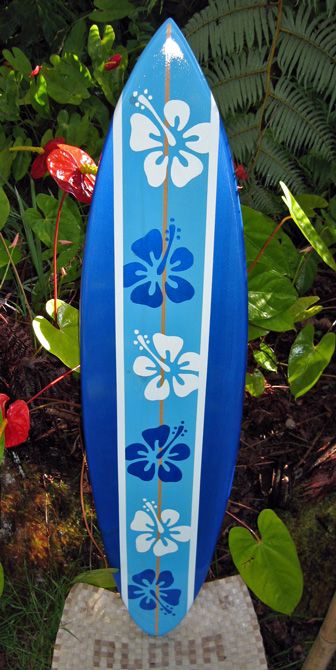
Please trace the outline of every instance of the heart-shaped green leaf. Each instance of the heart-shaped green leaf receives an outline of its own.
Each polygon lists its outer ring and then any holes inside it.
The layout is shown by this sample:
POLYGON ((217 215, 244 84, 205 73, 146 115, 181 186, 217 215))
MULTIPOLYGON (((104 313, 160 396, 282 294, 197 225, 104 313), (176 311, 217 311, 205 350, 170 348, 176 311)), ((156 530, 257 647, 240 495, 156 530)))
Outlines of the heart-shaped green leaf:
MULTIPOLYGON (((57 301, 58 310, 57 314, 58 328, 53 325, 50 321, 41 316, 37 316, 33 321, 33 328, 36 336, 42 346, 48 351, 60 359, 66 365, 70 368, 78 366, 80 362, 79 345, 79 311, 75 308, 60 300, 57 301)), ((46 304, 46 310, 49 316, 53 316, 54 310, 54 300, 49 300, 46 304)))
POLYGON ((264 321, 262 325, 269 331, 282 332, 294 329, 296 322, 306 320, 317 314, 323 309, 321 305, 314 305, 320 299, 316 296, 308 296, 299 298, 289 307, 282 312, 269 319, 264 321))
POLYGON ((114 590, 116 588, 116 584, 113 575, 119 571, 114 568, 105 568, 88 571, 81 573, 74 578, 73 583, 83 583, 110 590, 114 590))
POLYGON ((290 388, 296 399, 308 392, 316 383, 333 356, 335 349, 335 334, 331 333, 326 333, 315 347, 314 342, 314 325, 308 324, 299 334, 295 340, 291 348, 288 361, 288 377, 290 388))
POLYGON ((263 375, 260 370, 256 369, 253 373, 247 373, 246 376, 245 386, 247 391, 254 397, 259 397, 264 392, 265 386, 265 379, 263 375))
POLYGON ((256 362, 263 368, 269 371, 277 372, 277 359, 273 349, 263 342, 260 342, 260 350, 253 351, 253 356, 256 362))
POLYGON ((287 187, 282 181, 280 185, 285 195, 281 197, 287 206, 293 219, 310 244, 329 267, 336 271, 336 264, 332 255, 325 243, 313 226, 305 213, 293 196, 287 187))
POLYGON ((295 545, 287 528, 278 516, 271 509, 265 509, 258 516, 258 527, 261 537, 258 541, 246 528, 236 527, 231 529, 229 535, 229 547, 235 565, 246 584, 260 600, 275 610, 287 614, 291 614, 301 598, 303 589, 303 576, 295 545))
POLYGON ((297 294, 290 280, 285 276, 274 270, 262 271, 262 268, 257 268, 249 278, 248 294, 249 321, 255 325, 267 328, 264 321, 278 315, 295 303, 297 298, 297 294))
MULTIPOLYGON (((54 197, 44 194, 39 194, 36 200, 39 209, 29 208, 24 212, 24 220, 26 225, 30 226, 39 239, 47 246, 52 248, 54 235, 55 225, 59 203, 54 197)), ((59 241, 63 240, 70 241, 75 254, 81 243, 83 238, 83 232, 80 213, 77 205, 71 198, 67 198, 64 202, 60 219, 59 236, 59 241)), ((59 242, 58 247, 59 252, 63 249, 62 244, 59 242)))

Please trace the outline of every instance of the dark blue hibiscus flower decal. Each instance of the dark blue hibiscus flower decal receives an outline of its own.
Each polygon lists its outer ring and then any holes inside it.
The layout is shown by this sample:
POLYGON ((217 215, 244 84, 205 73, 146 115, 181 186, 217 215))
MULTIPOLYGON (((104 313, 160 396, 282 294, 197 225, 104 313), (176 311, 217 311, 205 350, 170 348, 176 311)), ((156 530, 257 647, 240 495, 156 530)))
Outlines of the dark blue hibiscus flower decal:
POLYGON ((141 443, 133 443, 126 448, 126 460, 133 462, 127 468, 129 473, 136 476, 145 481, 151 481, 157 473, 160 480, 164 482, 176 482, 182 479, 182 473, 179 467, 174 463, 187 459, 190 454, 190 449, 185 443, 181 442, 176 443, 176 440, 186 432, 183 421, 181 424, 172 431, 169 426, 164 424, 154 428, 144 430, 142 434, 145 444, 141 443))
POLYGON ((151 569, 147 569, 137 574, 133 575, 132 580, 135 583, 128 586, 128 595, 129 599, 140 599, 139 605, 144 610, 153 610, 158 606, 160 610, 167 614, 174 614, 172 609, 179 604, 181 590, 173 588, 169 588, 174 584, 174 579, 172 573, 167 570, 160 572, 157 579, 155 571, 151 569))
POLYGON ((153 229, 132 244, 131 248, 134 253, 141 261, 130 262, 124 266, 124 286, 128 288, 135 285, 131 293, 132 302, 146 305, 153 308, 160 307, 163 301, 162 285, 167 296, 173 303, 180 303, 191 299, 194 294, 194 289, 190 282, 179 275, 193 265, 193 254, 185 247, 175 247, 175 242, 179 237, 179 229, 175 225, 171 224, 167 233, 167 237, 164 245, 161 232, 157 229, 153 229))

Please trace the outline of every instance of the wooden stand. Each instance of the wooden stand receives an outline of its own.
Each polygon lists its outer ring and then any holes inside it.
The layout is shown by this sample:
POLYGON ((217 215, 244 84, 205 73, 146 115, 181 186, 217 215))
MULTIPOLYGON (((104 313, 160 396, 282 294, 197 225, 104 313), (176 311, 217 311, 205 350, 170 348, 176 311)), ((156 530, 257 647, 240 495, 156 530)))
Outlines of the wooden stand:
POLYGON ((268 670, 257 618, 247 588, 239 576, 235 576, 205 584, 195 602, 185 618, 170 634, 160 637, 152 637, 141 631, 130 617, 118 594, 84 584, 75 584, 67 599, 55 644, 52 670, 161 670, 268 670))

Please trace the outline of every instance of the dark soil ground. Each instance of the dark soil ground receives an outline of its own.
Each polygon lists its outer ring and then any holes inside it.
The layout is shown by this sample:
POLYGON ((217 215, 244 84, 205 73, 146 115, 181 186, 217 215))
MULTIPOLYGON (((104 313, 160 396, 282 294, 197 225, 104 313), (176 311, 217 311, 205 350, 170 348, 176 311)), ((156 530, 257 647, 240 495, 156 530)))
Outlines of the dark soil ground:
MULTIPOLYGON (((236 572, 228 551, 227 537, 230 527, 236 523, 231 514, 256 529, 257 512, 266 507, 272 507, 288 525, 296 542, 305 575, 305 587, 303 599, 292 617, 278 615, 255 599, 254 604, 259 618, 270 670, 300 668, 324 616, 334 589, 336 542, 336 443, 335 388, 336 364, 332 363, 313 390, 297 401, 290 395, 286 377, 286 363, 293 333, 268 337, 282 365, 278 374, 267 373, 268 386, 261 398, 246 397, 239 455, 229 507, 209 575, 210 580, 236 572)), ((81 479, 83 459, 79 381, 73 374, 41 396, 31 406, 31 429, 29 441, 24 445, 7 451, 4 465, 1 470, 1 501, 0 556, 8 579, 15 579, 27 570, 38 579, 40 574, 50 570, 54 574, 73 573, 74 565, 80 570, 104 565, 86 530, 82 512, 84 506, 87 524, 100 545, 99 533, 96 527, 90 486, 86 471, 81 479)), ((0 392, 5 392, 13 399, 22 398, 27 400, 66 370, 61 363, 43 351, 36 352, 29 326, 3 307, 0 317, 0 392)), ((333 328, 336 317, 336 300, 330 275, 323 272, 318 279, 316 290, 327 308, 314 320, 318 336, 333 328)), ((0 669, 16 670, 10 659, 0 652, 0 669)))

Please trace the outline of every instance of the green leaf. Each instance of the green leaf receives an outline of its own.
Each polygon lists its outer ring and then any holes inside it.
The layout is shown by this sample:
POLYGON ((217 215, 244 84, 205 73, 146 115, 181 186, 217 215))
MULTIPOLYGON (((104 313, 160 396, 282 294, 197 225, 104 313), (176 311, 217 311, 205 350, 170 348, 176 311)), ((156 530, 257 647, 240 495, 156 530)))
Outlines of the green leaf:
POLYGON ((277 358, 272 348, 263 342, 260 342, 260 350, 253 350, 253 356, 255 360, 260 366, 266 370, 270 371, 277 372, 278 363, 277 358))
MULTIPOLYGON (((246 259, 248 268, 252 264, 265 243, 274 231, 275 227, 274 221, 262 213, 246 206, 242 206, 242 212, 243 216, 246 259)), ((273 269, 292 278, 298 265, 299 259, 299 255, 294 245, 286 233, 281 229, 269 244, 257 264, 264 269, 273 269)))
POLYGON ((269 331, 265 328, 259 327, 260 326, 255 326, 249 322, 248 327, 248 342, 252 341, 261 337, 266 337, 269 331))
POLYGON ((90 73, 84 64, 80 62, 78 55, 67 53, 62 57, 55 55, 50 57, 53 67, 45 70, 45 77, 47 85, 47 94, 58 103, 80 105, 83 100, 90 97, 88 89, 92 82, 90 73))
POLYGON ((246 376, 245 386, 246 390, 250 393, 250 395, 254 397, 258 397, 262 395, 265 389, 266 380, 260 370, 256 369, 253 373, 247 373, 246 376))
MULTIPOLYGON (((57 301, 58 310, 57 315, 59 328, 56 328, 52 323, 42 316, 37 316, 33 321, 33 326, 34 332, 41 345, 48 351, 54 355, 70 368, 73 368, 80 364, 79 343, 79 311, 75 308, 60 300, 57 301)), ((46 304, 46 310, 49 316, 52 316, 54 312, 54 300, 49 300, 46 304)))
POLYGON ((4 586, 4 572, 1 562, 0 565, 0 598, 3 592, 4 586))
MULTIPOLYGON (((31 88, 32 104, 33 108, 43 116, 46 117, 49 115, 49 101, 47 91, 47 83, 45 77, 40 73, 31 84, 31 88)), ((43 146, 43 142, 41 142, 41 146, 43 146)))
MULTIPOLYGON (((24 222, 32 229, 35 234, 47 247, 52 248, 57 213, 59 202, 54 197, 44 194, 39 194, 35 200, 39 209, 29 208, 24 212, 24 222)), ((70 260, 76 254, 83 241, 83 231, 81 217, 77 204, 69 198, 64 201, 60 218, 58 252, 65 251, 61 241, 69 241, 73 244, 67 246, 67 254, 70 260)))
POLYGON ((127 0, 94 0, 94 4, 97 9, 92 12, 89 17, 92 21, 105 22, 112 22, 132 15, 135 11, 135 7, 127 0))
POLYGON ((29 76, 32 70, 32 67, 30 62, 21 49, 17 47, 13 47, 12 52, 10 50, 6 49, 3 50, 3 55, 6 60, 11 64, 13 68, 21 74, 25 76, 29 76))
POLYGON ((248 293, 249 321, 255 325, 267 328, 264 321, 280 314, 294 303, 296 302, 297 296, 295 289, 289 279, 285 276, 274 270, 262 271, 262 267, 257 269, 249 276, 248 293))
POLYGON ((310 244, 329 267, 336 271, 336 264, 331 253, 323 240, 316 231, 303 210, 297 202, 287 187, 282 181, 280 185, 285 194, 282 198, 288 208, 293 219, 310 244))
POLYGON ((113 575, 119 571, 113 568, 104 568, 102 569, 96 569, 81 573, 74 578, 73 583, 80 583, 89 584, 97 587, 106 589, 111 590, 115 590, 116 584, 113 575))
POLYGON ((254 537, 247 529, 238 527, 230 529, 229 538, 229 547, 235 565, 246 584, 260 600, 276 611, 286 614, 291 614, 302 597, 303 587, 303 576, 295 545, 287 528, 278 516, 271 509, 265 509, 258 516, 258 527, 261 537, 257 542, 254 537))
MULTIPOLYGON (((14 158, 12 166, 12 173, 15 181, 20 181, 26 174, 30 166, 32 159, 32 153, 24 151, 20 152, 14 153, 14 158)), ((15 140, 14 146, 31 146, 32 142, 30 138, 28 138, 24 135, 18 135, 15 140)))
POLYGON ((313 251, 308 251, 304 255, 300 260, 300 264, 296 272, 295 286, 298 291, 300 295, 304 295, 313 286, 316 276, 318 268, 319 258, 317 254, 313 251))
POLYGON ((65 41, 63 50, 66 52, 70 52, 75 54, 80 58, 84 51, 87 29, 86 23, 85 19, 80 19, 75 22, 70 31, 65 41))
POLYGON ((299 334, 295 340, 291 348, 288 361, 288 377, 290 388, 296 399, 305 394, 314 386, 329 363, 335 351, 335 334, 331 333, 326 333, 315 347, 314 342, 314 325, 308 324, 299 334))
POLYGON ((0 189, 0 230, 4 227, 8 218, 10 211, 10 204, 6 194, 3 188, 1 186, 0 189))
MULTIPOLYGON (((11 255, 12 259, 15 264, 21 259, 21 253, 17 247, 13 248, 15 249, 10 248, 10 246, 11 242, 9 240, 5 240, 5 243, 11 255)), ((8 264, 9 260, 5 247, 5 246, 1 240, 0 242, 0 268, 4 267, 8 264)))
POLYGON ((328 207, 328 203, 323 197, 316 195, 304 194, 296 197, 296 201, 303 210, 308 217, 310 216, 312 217, 316 215, 315 209, 320 209, 328 207))
POLYGON ((102 38, 100 36, 100 31, 97 25, 91 25, 88 38, 88 52, 92 61, 95 66, 104 64, 111 54, 115 38, 115 34, 111 25, 105 25, 102 38))
POLYGON ((319 300, 318 296, 308 296, 304 297, 298 298, 295 303, 281 313, 270 319, 264 321, 263 325, 268 331, 283 332, 294 329, 297 322, 303 321, 314 316, 324 308, 320 305, 314 305, 319 300))

